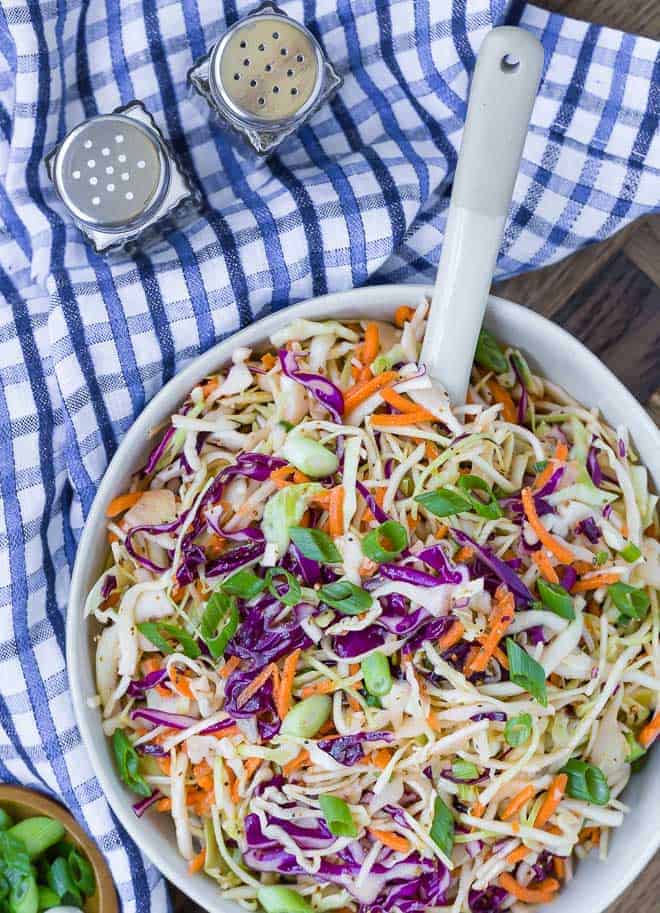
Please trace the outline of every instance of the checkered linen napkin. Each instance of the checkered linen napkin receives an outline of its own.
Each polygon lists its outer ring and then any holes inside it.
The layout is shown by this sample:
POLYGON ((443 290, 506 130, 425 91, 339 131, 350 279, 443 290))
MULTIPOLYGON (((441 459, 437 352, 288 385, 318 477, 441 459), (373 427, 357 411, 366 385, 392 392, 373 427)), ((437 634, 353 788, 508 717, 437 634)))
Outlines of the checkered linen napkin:
POLYGON ((437 262, 475 53, 491 26, 518 21, 541 39, 545 48, 545 70, 498 265, 499 277, 546 265, 660 207, 659 66, 657 43, 498 0, 297 0, 281 4, 287 12, 309 24, 346 80, 338 96, 259 170, 249 171, 187 100, 185 72, 225 28, 254 4, 247 0, 4 0, 0 24, 0 473, 0 779, 25 783, 59 796, 97 839, 112 867, 125 912, 162 913, 168 905, 163 879, 131 842, 108 806, 89 765, 72 713, 64 657, 64 614, 77 537, 104 469, 119 439, 145 404, 186 361, 254 318, 292 301, 373 281, 432 280, 437 262), (106 261, 92 252, 68 219, 46 178, 42 157, 75 123, 135 98, 144 100, 203 190, 208 209, 194 225, 143 254, 106 261))

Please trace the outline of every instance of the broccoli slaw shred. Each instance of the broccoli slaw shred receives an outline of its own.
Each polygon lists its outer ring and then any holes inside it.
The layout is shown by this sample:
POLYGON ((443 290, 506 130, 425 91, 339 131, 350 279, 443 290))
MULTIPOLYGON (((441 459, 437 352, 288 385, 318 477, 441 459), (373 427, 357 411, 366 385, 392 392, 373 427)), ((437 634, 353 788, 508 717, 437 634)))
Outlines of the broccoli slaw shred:
POLYGON ((155 446, 125 492, 108 505, 109 558, 85 608, 101 624, 96 646, 97 685, 105 732, 113 741, 120 777, 136 796, 135 814, 171 815, 178 848, 191 869, 217 880, 225 896, 250 909, 360 913, 491 913, 552 900, 587 852, 607 853, 610 836, 627 811, 622 791, 660 732, 658 501, 624 428, 612 428, 530 367, 524 355, 481 331, 466 404, 453 408, 418 361, 428 304, 399 308, 393 322, 297 319, 272 335, 268 350, 235 349, 231 365, 200 382, 155 438, 155 446))

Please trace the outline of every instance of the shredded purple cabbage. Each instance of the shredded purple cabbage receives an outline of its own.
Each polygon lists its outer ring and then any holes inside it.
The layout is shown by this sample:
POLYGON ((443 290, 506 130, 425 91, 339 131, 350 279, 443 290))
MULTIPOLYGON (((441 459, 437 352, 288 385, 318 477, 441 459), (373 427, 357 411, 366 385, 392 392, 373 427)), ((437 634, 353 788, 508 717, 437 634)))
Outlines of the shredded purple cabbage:
POLYGON ((321 580, 321 570, 318 562, 303 555, 295 544, 290 544, 290 551, 292 555, 298 571, 306 586, 312 587, 321 580))
POLYGON ((490 711, 486 712, 482 712, 475 714, 470 717, 470 720, 477 722, 485 719, 496 722, 506 722, 508 718, 507 714, 502 711, 490 711))
POLYGON ((138 698, 143 697, 144 693, 160 684, 169 676, 166 668, 162 668, 148 673, 143 679, 131 681, 128 687, 127 692, 130 697, 138 698))
POLYGON ((155 789, 151 796, 147 797, 132 805, 132 809, 137 817, 141 817, 148 808, 162 798, 163 798, 163 794, 155 789))
POLYGON ((378 648, 385 641, 386 633, 382 628, 375 625, 372 625, 364 629, 355 631, 350 631, 333 639, 333 648, 335 653, 342 658, 351 659, 378 648))
POLYGON ((184 730, 200 721, 196 718, 181 714, 177 714, 165 711, 145 707, 136 709, 131 712, 131 720, 143 719, 156 725, 161 725, 178 730, 184 730))
POLYGON ((521 388, 521 395, 517 407, 517 423, 520 425, 524 425, 528 403, 528 398, 526 386, 517 366, 515 359, 511 359, 512 369, 521 388))
POLYGON ((299 383, 311 392, 315 399, 331 413, 335 422, 341 424, 344 411, 344 403, 343 394, 336 385, 323 375, 303 372, 298 369, 296 353, 283 349, 278 352, 283 374, 299 383))
POLYGON ((527 629, 526 633, 529 641, 532 645, 536 645, 540 643, 546 643, 543 625, 536 625, 527 629))
POLYGON ((602 471, 598 461, 598 449, 592 444, 589 449, 586 462, 586 466, 592 481, 596 487, 600 487, 603 479, 602 471))
POLYGON ((168 523, 158 524, 145 524, 131 528, 127 533, 124 542, 125 547, 133 559, 142 566, 155 573, 161 573, 167 570, 167 567, 160 567, 148 558, 140 554, 135 548, 132 543, 132 539, 137 533, 144 532, 154 535, 176 531, 183 523, 187 516, 188 511, 184 511, 181 515, 174 520, 168 523))
POLYGON ((440 543, 425 548, 416 555, 417 559, 422 561, 434 569, 439 574, 439 583, 456 584, 461 584, 468 578, 465 569, 461 570, 453 566, 440 543))
POLYGON ((592 544, 597 544, 601 537, 601 530, 594 521, 593 517, 589 516, 578 523, 576 528, 578 532, 586 536, 592 544))
POLYGON ((377 523, 382 523, 387 522, 390 518, 388 514, 380 507, 375 498, 365 486, 357 480, 356 485, 357 490, 365 501, 377 523))
MULTIPOLYGON (((444 635, 454 621, 453 616, 446 616, 441 618, 433 618, 413 633, 413 635, 407 640, 402 649, 404 653, 412 653, 419 649, 425 641, 429 641, 434 642, 444 635)), ((452 650, 457 649, 454 646, 452 650)))
POLYGON ((530 604, 533 600, 533 596, 522 581, 507 564, 495 556, 489 549, 480 545, 465 533, 452 527, 452 536, 462 545, 467 545, 473 548, 479 559, 483 563, 509 588, 519 601, 530 604))
POLYGON ((362 732, 341 736, 335 739, 322 739, 317 742, 318 747, 327 753, 336 761, 345 766, 352 766, 364 757, 362 742, 381 741, 391 742, 394 734, 386 731, 374 731, 372 732, 362 732))
POLYGON ((206 556, 204 551, 199 545, 195 545, 191 543, 186 543, 186 546, 182 550, 181 562, 175 574, 175 578, 177 583, 182 586, 192 583, 198 576, 197 568, 206 562, 206 556))
POLYGON ((145 465, 141 471, 143 475, 148 475, 152 473, 163 454, 169 442, 174 435, 175 429, 173 425, 170 425, 163 435, 160 441, 152 450, 148 457, 145 465))
POLYGON ((405 565, 399 565, 387 563, 380 565, 379 571, 381 575, 391 580, 405 582, 424 587, 435 587, 445 582, 439 577, 433 576, 427 573, 405 565))
POLYGON ((568 565, 563 567, 560 577, 560 585, 569 592, 575 584, 578 576, 576 571, 572 566, 568 565))
POLYGON ((256 542, 241 546, 222 556, 209 563, 206 568, 206 576, 211 577, 223 575, 238 569, 244 565, 261 557, 265 550, 265 542, 256 542))
POLYGON ((499 913, 504 902, 509 895, 504 889, 494 885, 489 885, 486 889, 479 891, 471 888, 468 895, 468 904, 472 913, 499 913))
POLYGON ((164 757, 167 753, 162 745, 156 743, 148 742, 136 745, 135 749, 138 754, 145 756, 160 757, 164 757))
POLYGON ((103 600, 107 599, 116 587, 117 583, 116 577, 113 575, 107 575, 104 580, 101 590, 101 597, 103 600))

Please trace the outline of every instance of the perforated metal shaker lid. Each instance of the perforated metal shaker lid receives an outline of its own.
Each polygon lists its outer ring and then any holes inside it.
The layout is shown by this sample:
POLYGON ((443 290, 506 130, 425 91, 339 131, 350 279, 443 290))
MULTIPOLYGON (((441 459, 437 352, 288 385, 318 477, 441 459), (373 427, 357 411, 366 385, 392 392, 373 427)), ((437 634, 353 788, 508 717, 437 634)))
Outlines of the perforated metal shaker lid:
POLYGON ((167 156, 157 133, 146 123, 121 114, 113 113, 92 118, 71 131, 60 147, 54 160, 53 180, 63 201, 77 219, 89 226, 106 231, 121 231, 145 223, 163 201, 169 182, 169 165, 167 156))
POLYGON ((236 23, 219 41, 211 55, 209 80, 212 93, 239 121, 266 128, 295 123, 302 119, 317 101, 322 91, 324 55, 311 32, 303 25, 283 14, 262 12, 252 15, 236 23))

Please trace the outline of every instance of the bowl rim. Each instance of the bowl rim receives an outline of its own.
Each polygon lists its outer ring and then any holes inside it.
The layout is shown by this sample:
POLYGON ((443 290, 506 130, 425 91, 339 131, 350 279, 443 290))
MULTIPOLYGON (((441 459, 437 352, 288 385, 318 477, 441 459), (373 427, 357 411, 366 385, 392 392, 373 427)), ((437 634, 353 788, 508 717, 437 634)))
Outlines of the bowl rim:
MULTIPOLYGON (((119 913, 117 894, 108 864, 96 843, 67 809, 57 801, 32 788, 10 784, 0 784, 0 807, 9 804, 20 806, 31 812, 27 817, 43 815, 57 820, 63 825, 68 836, 82 849, 93 868, 96 880, 96 894, 99 913, 119 913)), ((85 908, 91 903, 91 899, 86 902, 85 908)))
MULTIPOLYGON (((152 843, 156 836, 155 829, 134 816, 127 801, 128 793, 96 744, 100 731, 102 743, 106 740, 101 728, 97 708, 95 726, 81 686, 84 664, 91 660, 87 650, 75 648, 79 637, 86 638, 84 625, 79 625, 88 591, 84 578, 94 557, 91 553, 95 525, 104 521, 106 506, 114 495, 119 481, 128 479, 135 470, 135 453, 144 442, 148 431, 162 422, 166 413, 163 407, 170 399, 180 399, 204 377, 230 359, 231 347, 256 346, 282 325, 296 318, 328 319, 342 310, 359 316, 360 306, 375 308, 374 298, 379 301, 384 314, 392 312, 397 305, 432 296, 433 287, 426 284, 393 284, 348 289, 308 299, 255 320, 244 328, 229 334, 177 372, 152 398, 128 429, 104 473, 91 506, 79 541, 70 585, 66 626, 66 658, 75 716, 83 743, 106 798, 129 835, 168 881, 201 906, 212 903, 219 913, 233 913, 240 909, 233 901, 224 901, 218 893, 212 901, 203 888, 208 880, 201 879, 201 887, 159 855, 152 843)), ((626 414, 634 414, 636 424, 644 433, 658 438, 658 460, 643 461, 660 489, 660 431, 643 407, 601 360, 565 329, 537 312, 503 298, 490 295, 485 323, 501 319, 508 323, 527 322, 539 334, 544 330, 556 346, 563 346, 579 355, 585 366, 584 371, 596 370, 616 393, 616 402, 626 414)), ((599 907, 589 908, 588 913, 602 913, 633 881, 660 847, 660 832, 658 828, 656 841, 648 843, 636 853, 635 862, 599 900, 599 907)), ((539 908, 544 911, 557 908, 549 905, 539 908)), ((220 890, 214 882, 210 882, 216 892, 220 890)))

